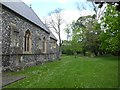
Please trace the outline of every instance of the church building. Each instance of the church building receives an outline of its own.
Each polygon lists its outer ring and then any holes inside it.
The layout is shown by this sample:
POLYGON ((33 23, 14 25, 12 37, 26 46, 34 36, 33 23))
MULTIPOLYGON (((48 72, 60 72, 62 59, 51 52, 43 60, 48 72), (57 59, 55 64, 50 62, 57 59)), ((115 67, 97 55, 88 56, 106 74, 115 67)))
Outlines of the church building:
POLYGON ((2 45, 2 65, 3 71, 8 70, 8 69, 14 71, 25 68, 30 66, 37 65, 44 62, 52 61, 56 60, 59 56, 57 41, 56 37, 53 34, 45 25, 36 14, 32 9, 32 8, 28 6, 23 2, 22 1, 20 2, 1 2, 0 5, 1 7, 0 14, 2 18, 0 19, 2 23, 2 45))

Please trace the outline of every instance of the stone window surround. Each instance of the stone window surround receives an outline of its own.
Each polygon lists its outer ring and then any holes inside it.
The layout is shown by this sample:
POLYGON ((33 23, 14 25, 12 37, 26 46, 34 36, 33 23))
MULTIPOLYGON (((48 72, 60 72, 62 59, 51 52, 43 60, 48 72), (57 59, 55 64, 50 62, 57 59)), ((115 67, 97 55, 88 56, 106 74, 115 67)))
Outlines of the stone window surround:
POLYGON ((14 46, 15 46, 19 47, 19 36, 18 38, 19 32, 15 31, 13 32, 14 38, 14 42, 13 40, 14 46))
POLYGON ((41 46, 42 41, 41 43, 41 38, 38 38, 38 47, 41 51, 42 49, 42 44, 41 46))
POLYGON ((10 23, 11 35, 11 46, 15 47, 13 46, 18 47, 19 47, 19 39, 18 35, 19 37, 19 32, 17 28, 16 24, 12 23, 10 23))
POLYGON ((56 41, 54 41, 53 44, 53 48, 56 48, 56 41))
POLYGON ((52 41, 51 44, 51 49, 55 49, 56 47, 56 41, 52 41))
POLYGON ((43 37, 43 53, 47 53, 47 46, 46 39, 47 38, 43 37))
POLYGON ((32 34, 28 28, 26 31, 25 29, 23 40, 23 53, 26 54, 32 54, 32 49, 31 51, 32 47, 32 34), (27 30, 29 33, 30 34, 26 34, 27 30), (26 39, 26 40, 25 41, 25 39, 26 39), (29 43, 28 44, 28 42, 29 42, 29 43))

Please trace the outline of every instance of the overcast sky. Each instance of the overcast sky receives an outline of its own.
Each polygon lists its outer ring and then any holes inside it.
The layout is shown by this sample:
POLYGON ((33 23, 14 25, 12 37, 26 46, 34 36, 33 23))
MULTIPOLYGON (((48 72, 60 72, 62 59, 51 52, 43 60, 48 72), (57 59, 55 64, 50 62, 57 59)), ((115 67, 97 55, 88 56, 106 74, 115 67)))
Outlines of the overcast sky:
MULTIPOLYGON (((65 22, 62 26, 62 30, 61 31, 62 35, 61 36, 62 40, 65 40, 67 37, 66 33, 65 35, 63 28, 64 29, 66 24, 70 23, 74 20, 77 20, 81 15, 84 16, 91 14, 93 14, 93 12, 89 6, 90 5, 90 1, 89 3, 87 2, 85 1, 87 0, 21 0, 24 2, 29 6, 30 6, 30 3, 32 8, 38 16, 43 22, 44 18, 47 18, 48 17, 48 13, 53 11, 58 8, 59 8, 63 9, 62 14, 63 12, 63 17, 65 22), (77 4, 79 1, 79 4, 81 11, 78 11, 76 6, 76 2, 77 4), (86 8, 87 8, 87 10, 83 9, 86 8)), ((55 36, 57 37, 56 34, 55 36)))

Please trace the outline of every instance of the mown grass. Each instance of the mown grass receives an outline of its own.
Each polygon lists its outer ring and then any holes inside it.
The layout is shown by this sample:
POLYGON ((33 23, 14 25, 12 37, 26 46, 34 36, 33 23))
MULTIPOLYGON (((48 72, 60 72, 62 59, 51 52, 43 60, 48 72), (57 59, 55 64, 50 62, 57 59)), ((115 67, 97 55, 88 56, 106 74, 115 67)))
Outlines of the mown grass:
POLYGON ((42 65, 35 66, 27 68, 23 71, 11 73, 13 75, 24 75, 28 77, 24 79, 9 85, 4 88, 114 88, 118 87, 118 62, 117 57, 96 57, 92 58, 88 57, 79 57, 75 58, 74 56, 62 56, 60 61, 56 61, 47 63, 42 65))

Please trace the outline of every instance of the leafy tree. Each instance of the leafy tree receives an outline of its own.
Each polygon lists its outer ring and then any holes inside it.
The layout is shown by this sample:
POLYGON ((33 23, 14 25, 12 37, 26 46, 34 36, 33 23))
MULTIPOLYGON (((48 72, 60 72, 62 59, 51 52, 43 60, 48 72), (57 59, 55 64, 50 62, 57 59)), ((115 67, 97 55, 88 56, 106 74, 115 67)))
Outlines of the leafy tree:
MULTIPOLYGON (((69 42, 69 48, 66 49, 73 50, 73 52, 83 52, 84 56, 86 55, 86 51, 88 51, 94 53, 95 56, 102 54, 110 53, 116 55, 120 54, 120 46, 119 48, 120 42, 120 30, 119 32, 120 26, 120 13, 118 7, 120 4, 116 5, 114 2, 111 6, 111 2, 109 5, 108 3, 102 12, 102 13, 98 15, 100 16, 95 15, 91 16, 90 15, 81 17, 76 21, 72 22, 70 29, 72 30, 72 41, 69 42), (100 23, 97 22, 99 21, 100 23), (97 18, 95 17, 97 16, 97 18)), ((99 3, 101 4, 97 6, 100 8, 102 7, 103 3, 99 3)), ((69 32, 69 27, 68 30, 69 32)), ((97 11, 96 12, 97 14, 97 11)))
POLYGON ((100 35, 101 45, 101 49, 102 49, 106 51, 111 53, 116 54, 120 53, 120 48, 119 50, 120 41, 119 43, 120 39, 120 30, 119 32, 120 28, 120 12, 115 9, 118 8, 114 5, 112 5, 108 4, 106 10, 106 12, 105 12, 103 17, 101 19, 102 31, 100 35))
POLYGON ((75 25, 79 25, 78 28, 73 31, 74 32, 73 37, 74 38, 75 38, 80 41, 82 47, 83 53, 85 56, 85 52, 88 51, 93 52, 97 57, 99 50, 99 41, 98 37, 100 33, 100 25, 96 20, 94 17, 89 15, 89 16, 80 17, 77 21, 77 24, 75 25))
POLYGON ((64 40, 62 44, 62 54, 73 55, 73 51, 71 43, 71 41, 65 40, 64 40))

